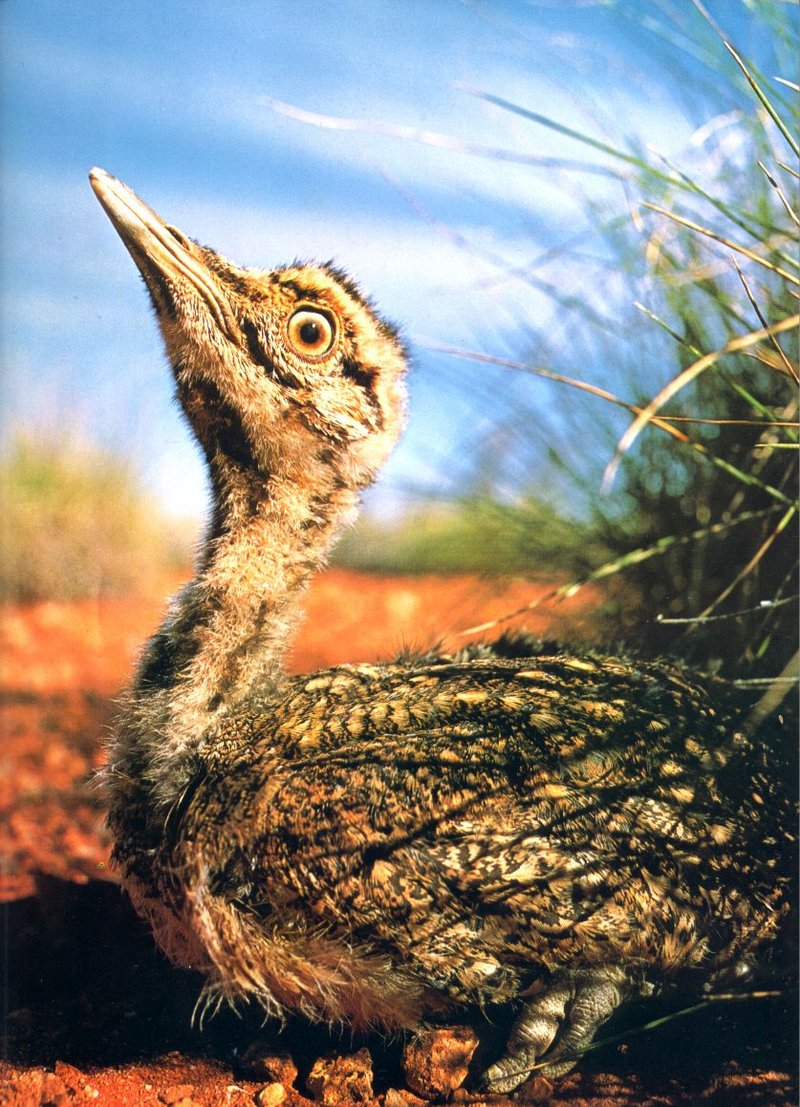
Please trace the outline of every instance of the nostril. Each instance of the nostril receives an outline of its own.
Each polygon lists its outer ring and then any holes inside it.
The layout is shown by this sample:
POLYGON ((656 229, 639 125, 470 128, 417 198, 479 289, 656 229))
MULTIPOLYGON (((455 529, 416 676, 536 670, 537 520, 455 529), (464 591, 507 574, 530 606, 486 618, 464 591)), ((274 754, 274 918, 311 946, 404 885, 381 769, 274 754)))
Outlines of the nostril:
POLYGON ((176 239, 179 244, 187 250, 191 248, 191 240, 175 227, 165 224, 165 229, 176 239))

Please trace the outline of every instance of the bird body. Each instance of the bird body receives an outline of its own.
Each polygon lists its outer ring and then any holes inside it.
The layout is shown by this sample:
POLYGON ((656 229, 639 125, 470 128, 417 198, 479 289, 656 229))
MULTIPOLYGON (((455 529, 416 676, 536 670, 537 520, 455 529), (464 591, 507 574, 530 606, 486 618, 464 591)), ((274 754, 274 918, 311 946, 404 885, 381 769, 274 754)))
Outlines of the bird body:
POLYGON ((161 326, 180 403, 207 457, 215 506, 195 574, 144 651, 122 711, 105 775, 115 856, 131 896, 170 958, 207 974, 206 1001, 254 999, 271 1015, 294 1011, 335 1024, 413 1028, 426 1017, 471 1004, 515 1003, 521 1008, 504 1055, 485 1073, 488 1086, 501 1092, 519 1085, 540 1058, 558 1075, 623 999, 685 978, 708 982, 748 972, 789 910, 793 843, 789 755, 779 728, 757 737, 747 730, 747 703, 724 682, 695 676, 676 666, 562 650, 519 637, 465 650, 288 677, 281 664, 308 583, 402 431, 405 401, 403 345, 347 277, 331 266, 298 265, 270 272, 240 269, 168 226, 119 181, 95 169, 92 185, 145 278, 161 326))

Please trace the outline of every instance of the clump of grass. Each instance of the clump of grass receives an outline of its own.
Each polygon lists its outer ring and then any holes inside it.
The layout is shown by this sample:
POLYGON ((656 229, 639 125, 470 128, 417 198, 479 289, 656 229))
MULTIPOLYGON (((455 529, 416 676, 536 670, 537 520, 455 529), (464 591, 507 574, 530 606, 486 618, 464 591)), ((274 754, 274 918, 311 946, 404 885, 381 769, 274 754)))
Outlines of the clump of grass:
MULTIPOLYGON (((798 216, 792 201, 798 176, 797 101, 784 95, 791 82, 766 81, 726 40, 718 42, 732 104, 740 99, 737 78, 753 97, 751 113, 742 111, 723 142, 710 146, 688 173, 633 145, 623 149, 563 127, 560 123, 488 94, 479 94, 505 110, 584 142, 623 174, 629 216, 598 204, 593 211, 597 237, 626 278, 651 336, 642 332, 642 364, 653 364, 647 346, 664 351, 659 376, 669 378, 653 397, 644 391, 642 376, 630 367, 628 399, 562 374, 559 379, 629 411, 630 423, 611 452, 603 486, 617 495, 595 496, 592 514, 598 537, 615 555, 583 580, 625 573, 627 602, 613 631, 646 652, 682 652, 695 663, 741 677, 779 677, 788 683, 797 666, 798 425, 796 334, 800 273, 796 250, 798 216)), ((553 593, 553 600, 575 593, 584 581, 577 580, 553 593)), ((524 362, 518 367, 554 379, 553 370, 524 362)), ((586 310, 586 326, 593 326, 591 308, 586 310)))
POLYGON ((189 562, 192 536, 183 536, 167 524, 125 463, 105 451, 77 444, 68 437, 49 436, 43 440, 31 433, 19 434, 0 464, 0 495, 2 499, 3 525, 0 540, 0 598, 6 602, 25 602, 44 599, 72 600, 146 590, 166 574, 189 562))

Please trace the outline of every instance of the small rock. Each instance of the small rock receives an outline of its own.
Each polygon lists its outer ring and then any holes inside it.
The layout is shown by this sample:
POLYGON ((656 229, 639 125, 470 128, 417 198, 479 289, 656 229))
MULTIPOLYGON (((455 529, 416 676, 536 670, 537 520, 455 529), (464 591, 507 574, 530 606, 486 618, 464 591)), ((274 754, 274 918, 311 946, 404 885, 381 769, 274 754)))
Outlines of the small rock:
POLYGON ((285 1102, 287 1095, 286 1089, 281 1082, 274 1082, 266 1085, 257 1092, 254 1098, 255 1104, 259 1107, 275 1107, 285 1102))
POLYGON ((403 1067, 409 1087, 424 1097, 433 1098, 447 1096, 460 1086, 466 1078, 472 1056, 478 1044, 478 1038, 470 1028, 462 1026, 423 1030, 405 1046, 403 1057, 403 1067))
POLYGON ((349 1056, 345 1057, 319 1058, 312 1067, 307 1080, 308 1087, 316 1102, 320 1102, 327 1107, 345 1107, 352 1104, 371 1103, 374 1099, 372 1084, 372 1060, 368 1050, 364 1048, 349 1056))
POLYGON ((274 1083, 281 1083, 287 1088, 293 1087, 298 1074, 297 1067, 289 1054, 284 1052, 275 1052, 271 1043, 255 1040, 247 1049, 242 1058, 242 1062, 250 1072, 258 1078, 274 1083))
POLYGON ((553 1094, 553 1085, 550 1080, 540 1075, 533 1075, 521 1086, 517 1094, 520 1103, 549 1103, 553 1094))
POLYGON ((62 1061, 57 1060, 54 1065, 54 1070, 55 1074, 64 1084, 68 1090, 75 1092, 82 1091, 86 1083, 87 1077, 76 1067, 62 1061))

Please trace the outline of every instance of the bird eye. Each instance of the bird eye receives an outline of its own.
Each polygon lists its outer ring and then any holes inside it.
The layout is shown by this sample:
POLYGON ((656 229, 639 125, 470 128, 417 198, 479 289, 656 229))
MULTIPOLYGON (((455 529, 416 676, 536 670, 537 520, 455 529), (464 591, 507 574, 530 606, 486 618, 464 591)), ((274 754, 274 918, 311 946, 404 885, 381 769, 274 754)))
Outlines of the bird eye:
POLYGON ((294 352, 305 357, 319 358, 326 355, 333 346, 335 338, 335 329, 333 321, 327 314, 310 308, 300 308, 289 318, 286 329, 288 343, 294 352))

